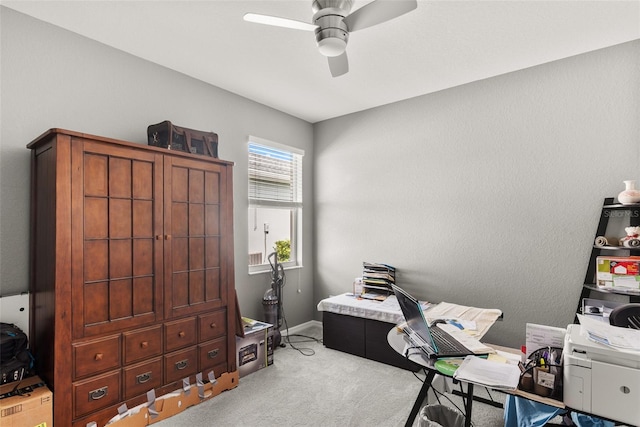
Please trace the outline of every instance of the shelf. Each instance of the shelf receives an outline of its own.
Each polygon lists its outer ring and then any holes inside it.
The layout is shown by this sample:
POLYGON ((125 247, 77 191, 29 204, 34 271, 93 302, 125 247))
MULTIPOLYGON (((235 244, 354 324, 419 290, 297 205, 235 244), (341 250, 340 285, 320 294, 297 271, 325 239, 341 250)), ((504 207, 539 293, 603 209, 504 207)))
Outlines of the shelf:
POLYGON ((637 204, 609 204, 603 205, 603 209, 640 209, 640 203, 635 203, 637 204))
POLYGON ((640 296, 640 289, 611 288, 607 287, 600 287, 593 284, 583 284, 584 288, 594 291, 605 293, 624 295, 631 296, 640 296))
POLYGON ((600 246, 594 245, 594 249, 605 250, 615 251, 622 250, 636 251, 640 251, 640 245, 639 247, 635 247, 615 246, 610 245, 604 246, 600 246))
POLYGON ((381 290, 391 292, 393 292, 391 286, 380 285, 376 285, 363 283, 362 287, 364 288, 381 290))
MULTIPOLYGON (((615 219, 615 226, 618 227, 623 224, 618 224, 621 220, 624 225, 625 220, 630 227, 636 226, 640 226, 640 203, 628 204, 614 203, 615 198, 611 197, 604 199, 599 221, 593 242, 594 242, 588 264, 583 284, 574 319, 574 323, 578 323, 577 314, 581 313, 583 299, 590 298, 591 291, 603 294, 618 295, 626 297, 631 302, 640 302, 640 289, 635 289, 619 287, 601 287, 597 285, 596 259, 603 254, 606 256, 623 256, 628 257, 640 255, 640 247, 627 247, 620 245, 608 245, 602 246, 594 244, 598 239, 607 235, 609 223, 610 219, 615 219)), ((612 241, 619 244, 619 239, 612 241)))

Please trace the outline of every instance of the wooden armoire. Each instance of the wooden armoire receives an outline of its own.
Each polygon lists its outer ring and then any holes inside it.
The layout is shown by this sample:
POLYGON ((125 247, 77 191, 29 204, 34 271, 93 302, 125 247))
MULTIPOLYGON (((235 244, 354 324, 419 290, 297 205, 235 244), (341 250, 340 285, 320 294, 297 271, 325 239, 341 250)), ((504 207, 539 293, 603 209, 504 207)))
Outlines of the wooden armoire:
POLYGON ((54 425, 83 427, 93 420, 100 426, 117 413, 117 407, 125 401, 130 408, 146 401, 146 392, 154 388, 157 396, 179 389, 184 377, 195 383, 195 373, 213 371, 218 378, 223 372, 236 372, 235 349, 236 304, 234 288, 232 162, 60 129, 51 129, 29 144, 32 160, 30 292, 31 296, 30 345, 35 358, 36 373, 45 380, 54 393, 54 425))

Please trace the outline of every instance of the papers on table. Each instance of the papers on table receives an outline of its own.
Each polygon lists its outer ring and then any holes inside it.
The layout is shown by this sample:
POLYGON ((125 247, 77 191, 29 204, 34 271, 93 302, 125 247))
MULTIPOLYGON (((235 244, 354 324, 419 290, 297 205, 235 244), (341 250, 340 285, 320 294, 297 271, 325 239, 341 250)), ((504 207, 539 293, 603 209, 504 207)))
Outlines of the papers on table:
POLYGON ((457 327, 450 324, 441 324, 437 326, 448 333, 454 338, 467 348, 476 354, 495 353, 494 349, 484 344, 478 339, 473 336, 469 335, 462 330, 457 327))
POLYGON ((544 325, 530 323, 526 323, 526 348, 527 356, 540 349, 548 347, 554 347, 562 349, 564 345, 564 338, 566 333, 566 329, 544 325))
POLYGON ((613 326, 607 323, 596 320, 584 315, 578 314, 579 321, 590 340, 609 346, 625 349, 640 351, 640 330, 613 326))
POLYGON ((518 386, 520 375, 520 370, 517 365, 498 362, 474 356, 467 356, 452 377, 458 380, 472 383, 497 389, 510 390, 515 390, 518 386))
POLYGON ((483 337, 489 329, 502 314, 501 310, 495 309, 486 309, 459 305, 445 302, 441 302, 425 312, 425 317, 430 324, 436 319, 451 320, 455 320, 463 326, 466 333, 479 339, 483 337))
POLYGON ((521 358, 520 354, 512 353, 499 350, 496 350, 496 352, 488 355, 488 360, 494 361, 502 363, 506 363, 518 366, 521 361, 521 358))

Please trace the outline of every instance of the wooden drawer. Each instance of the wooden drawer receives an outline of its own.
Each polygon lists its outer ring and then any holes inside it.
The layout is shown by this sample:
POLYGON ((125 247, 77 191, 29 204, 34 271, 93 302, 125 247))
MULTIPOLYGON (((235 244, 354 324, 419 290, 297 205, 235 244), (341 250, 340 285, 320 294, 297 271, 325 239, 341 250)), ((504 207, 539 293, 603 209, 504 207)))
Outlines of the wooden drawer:
POLYGON ((226 322, 226 310, 220 310, 209 314, 200 316, 199 317, 199 342, 204 342, 225 335, 227 327, 226 322))
POLYGON ((196 344, 197 340, 196 329, 196 318, 189 318, 167 323, 165 323, 165 347, 167 352, 168 352, 196 344))
POLYGON ((226 337, 224 337, 198 346, 199 362, 200 371, 204 374, 216 365, 222 364, 226 364, 227 358, 227 348, 226 337))
POLYGON ((127 364, 148 359, 152 357, 161 355, 162 351, 162 327, 160 325, 149 328, 147 328, 124 333, 124 363, 127 364))
POLYGON ((193 347, 165 355, 165 384, 180 380, 187 377, 197 374, 197 347, 193 347))
POLYGON ((73 345, 74 379, 78 379, 89 375, 93 375, 120 367, 120 336, 112 336, 106 338, 97 340, 73 345))
POLYGON ((143 394, 152 389, 162 386, 162 360, 159 356, 158 358, 142 363, 125 368, 123 377, 124 381, 124 398, 127 399, 143 394))
POLYGON ((120 400, 120 384, 121 378, 120 369, 91 379, 79 382, 73 384, 74 414, 74 418, 77 418, 96 410, 118 403, 120 400))

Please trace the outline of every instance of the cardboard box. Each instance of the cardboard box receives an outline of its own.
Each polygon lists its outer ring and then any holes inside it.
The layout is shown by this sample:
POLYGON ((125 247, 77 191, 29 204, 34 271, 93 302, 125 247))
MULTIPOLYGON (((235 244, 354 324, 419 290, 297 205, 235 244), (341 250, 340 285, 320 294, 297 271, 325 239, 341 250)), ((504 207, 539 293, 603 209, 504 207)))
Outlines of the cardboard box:
POLYGON ((244 330, 245 338, 236 337, 236 362, 240 378, 258 370, 273 364, 273 325, 266 323, 243 317, 244 330))
POLYGON ((238 370, 231 373, 223 373, 213 384, 210 382, 203 383, 201 391, 196 384, 192 384, 188 392, 181 389, 156 399, 155 404, 155 410, 158 415, 150 414, 149 421, 149 425, 169 418, 181 412, 190 407, 212 398, 224 391, 230 390, 238 385, 239 379, 238 370))
POLYGON ((123 413, 115 416, 105 425, 108 427, 145 427, 166 420, 192 406, 196 405, 214 397, 225 391, 235 388, 239 382, 239 374, 237 370, 230 373, 225 372, 213 382, 203 382, 201 391, 197 384, 191 384, 187 393, 183 388, 159 397, 155 397, 155 392, 151 391, 147 395, 147 402, 127 410, 123 413), (151 392, 153 399, 149 401, 151 392))
POLYGON ((41 379, 36 376, 32 376, 19 381, 10 383, 0 386, 0 425, 3 427, 53 427, 53 417, 52 408, 53 398, 52 393, 41 379))
POLYGON ((640 289, 640 257, 612 257, 600 256, 596 258, 596 282, 599 287, 614 287, 636 289, 640 289))

